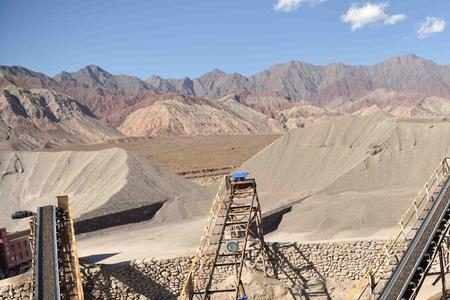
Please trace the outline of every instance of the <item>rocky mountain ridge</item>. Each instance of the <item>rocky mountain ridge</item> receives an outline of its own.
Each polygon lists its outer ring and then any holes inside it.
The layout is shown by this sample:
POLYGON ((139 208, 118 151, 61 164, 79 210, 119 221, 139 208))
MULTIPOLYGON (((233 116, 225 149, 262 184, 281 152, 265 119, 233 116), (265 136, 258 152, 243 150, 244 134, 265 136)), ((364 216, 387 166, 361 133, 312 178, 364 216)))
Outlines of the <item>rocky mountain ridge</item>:
POLYGON ((97 120, 87 107, 83 106, 69 97, 51 90, 43 89, 26 89, 11 85, 0 90, 0 149, 29 149, 71 144, 94 143, 124 137, 121 133, 114 129, 109 127, 101 121, 97 120))
POLYGON ((70 96, 70 90, 76 87, 86 89, 95 89, 99 95, 110 94, 128 96, 151 90, 167 93, 176 93, 201 97, 211 100, 220 98, 230 94, 236 94, 244 92, 253 94, 278 93, 292 101, 306 100, 314 104, 323 106, 338 101, 347 101, 354 100, 380 88, 402 92, 416 92, 429 96, 450 97, 450 65, 439 65, 432 61, 410 54, 405 56, 389 58, 377 64, 369 66, 356 66, 334 63, 323 66, 315 65, 299 61, 290 61, 284 64, 277 64, 268 69, 247 77, 237 73, 228 73, 215 69, 197 78, 167 79, 154 75, 145 81, 133 76, 123 75, 114 75, 95 65, 89 65, 75 72, 62 72, 51 78, 41 73, 34 72, 18 66, 9 67, 5 66, 0 67, 0 78, 12 78, 18 86, 17 81, 30 85, 65 90, 70 96))
POLYGON ((158 78, 158 85, 155 84, 155 76, 146 80, 155 88, 163 92, 167 91, 184 93, 210 99, 216 99, 231 93, 248 92, 254 94, 276 92, 293 101, 306 100, 319 105, 325 105, 338 99, 349 100, 358 98, 379 88, 391 89, 397 91, 412 91, 422 93, 427 96, 450 97, 450 65, 439 65, 431 61, 410 54, 402 57, 393 57, 371 66, 353 66, 340 63, 335 63, 324 66, 319 66, 299 61, 291 61, 285 64, 278 64, 268 69, 248 77, 242 75, 238 73, 227 74, 219 70, 214 70, 195 79, 185 78, 181 80, 177 79, 166 79, 158 78))

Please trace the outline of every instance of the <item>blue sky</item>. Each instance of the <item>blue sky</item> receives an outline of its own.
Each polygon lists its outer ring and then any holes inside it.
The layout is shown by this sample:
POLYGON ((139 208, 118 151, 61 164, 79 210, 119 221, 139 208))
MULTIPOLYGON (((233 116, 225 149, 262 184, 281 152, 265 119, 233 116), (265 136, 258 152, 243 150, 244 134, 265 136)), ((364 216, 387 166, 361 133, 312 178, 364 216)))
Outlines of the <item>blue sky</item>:
POLYGON ((171 78, 188 76, 196 77, 215 68, 248 75, 290 60, 300 60, 316 64, 325 64, 338 61, 348 64, 374 64, 390 56, 414 53, 442 64, 450 64, 450 0, 409 0, 373 1, 321 0, 104 0, 41 0, 37 1, 13 0, 0 0, 0 65, 21 65, 53 76, 60 71, 74 71, 89 64, 96 64, 113 73, 135 75, 144 79, 153 74, 171 78))

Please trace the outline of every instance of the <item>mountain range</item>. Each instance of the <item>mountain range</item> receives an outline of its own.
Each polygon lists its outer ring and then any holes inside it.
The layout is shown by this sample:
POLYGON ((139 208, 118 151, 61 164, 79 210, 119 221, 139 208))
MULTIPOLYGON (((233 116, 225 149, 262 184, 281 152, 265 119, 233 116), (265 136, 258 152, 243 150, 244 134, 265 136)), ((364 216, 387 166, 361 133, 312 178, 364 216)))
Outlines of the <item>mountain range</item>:
POLYGON ((228 74, 220 70, 215 69, 197 78, 165 79, 155 75, 150 77, 145 81, 133 76, 123 75, 114 75, 95 65, 89 65, 75 72, 62 72, 51 78, 41 73, 34 72, 21 67, 0 67, 4 77, 10 77, 21 78, 31 84, 35 84, 46 87, 62 86, 68 90, 81 87, 86 89, 94 88, 111 93, 128 96, 137 94, 143 91, 153 90, 161 92, 172 92, 196 96, 212 100, 233 93, 248 92, 254 94, 276 92, 292 101, 303 100, 325 105, 339 98, 352 99, 360 97, 379 88, 422 93, 428 96, 435 96, 448 97, 450 93, 450 65, 439 65, 432 61, 411 54, 401 57, 393 57, 371 66, 353 66, 340 63, 335 63, 324 66, 319 66, 299 61, 291 61, 285 64, 277 64, 266 70, 247 77, 237 73, 228 74))
MULTIPOLYGON (((145 80, 130 75, 114 75, 95 65, 89 65, 75 72, 62 72, 52 77, 18 66, 0 66, 0 89, 23 89, 22 95, 35 92, 36 88, 48 96, 56 93, 83 106, 81 118, 98 119, 105 128, 114 127, 124 134, 135 136, 213 134, 256 134, 280 132, 344 114, 366 114, 376 110, 383 110, 395 116, 425 116, 448 115, 450 111, 450 65, 441 65, 411 54, 400 57, 392 57, 372 66, 353 66, 337 63, 321 66, 295 61, 276 65, 266 70, 247 77, 237 73, 228 73, 215 69, 197 78, 167 79, 154 75, 145 80)), ((3 111, 3 115, 15 112, 11 109, 3 111)), ((110 136, 117 136, 118 131, 110 136)), ((56 121, 49 118, 49 122, 56 121)))
POLYGON ((306 100, 318 105, 326 105, 341 98, 345 100, 358 98, 374 90, 381 88, 399 91, 418 92, 428 96, 437 96, 446 97, 450 96, 450 66, 443 66, 411 54, 401 57, 394 57, 372 66, 352 66, 339 63, 330 64, 325 66, 318 66, 298 61, 291 61, 285 64, 279 64, 248 77, 235 73, 228 74, 220 70, 216 69, 195 79, 186 78, 180 79, 166 79, 156 76, 151 76, 145 82, 135 77, 121 75, 115 76, 95 66, 90 66, 73 73, 60 73, 53 78, 57 81, 63 83, 74 81, 93 87, 99 87, 122 92, 127 95, 151 89, 163 92, 174 92, 188 95, 192 95, 212 100, 234 93, 248 92, 254 94, 277 92, 281 95, 293 101, 306 100))

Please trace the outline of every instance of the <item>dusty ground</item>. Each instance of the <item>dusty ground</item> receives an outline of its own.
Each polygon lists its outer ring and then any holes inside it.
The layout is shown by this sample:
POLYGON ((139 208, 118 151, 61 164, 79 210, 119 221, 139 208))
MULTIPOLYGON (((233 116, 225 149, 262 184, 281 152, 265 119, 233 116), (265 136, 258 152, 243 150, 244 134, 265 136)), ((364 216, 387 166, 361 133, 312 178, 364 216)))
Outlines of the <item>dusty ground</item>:
MULTIPOLYGON (((432 275, 428 275, 425 280, 423 285, 418 294, 416 300, 441 300, 442 290, 442 284, 439 276, 434 274, 432 275)), ((446 281, 446 285, 447 289, 449 288, 450 274, 445 275, 446 281)))
POLYGON ((113 143, 86 145, 54 148, 47 151, 75 150, 76 151, 91 151, 114 147, 118 147, 137 154, 144 157, 161 166, 173 172, 200 171, 200 172, 183 176, 193 177, 197 174, 220 172, 218 169, 239 166, 265 147, 281 136, 279 135, 237 135, 235 136, 181 136, 165 137, 145 138, 126 140, 113 143), (214 169, 209 171, 206 169, 214 169))
POLYGON ((204 217, 181 223, 167 224, 154 224, 151 222, 145 222, 114 227, 107 229, 85 234, 77 235, 77 241, 79 256, 93 263, 97 262, 106 263, 117 263, 125 261, 153 257, 158 259, 169 258, 180 256, 185 256, 193 254, 199 242, 201 231, 206 221, 204 217), (98 245, 100 241, 102 246, 100 251, 98 245))

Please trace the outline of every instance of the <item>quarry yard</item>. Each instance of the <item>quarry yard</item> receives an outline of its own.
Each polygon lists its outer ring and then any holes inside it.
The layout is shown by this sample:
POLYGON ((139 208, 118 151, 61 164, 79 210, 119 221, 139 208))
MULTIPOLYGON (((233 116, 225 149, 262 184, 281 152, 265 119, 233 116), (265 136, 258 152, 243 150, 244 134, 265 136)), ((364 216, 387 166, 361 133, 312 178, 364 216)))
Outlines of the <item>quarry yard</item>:
MULTIPOLYGON (((349 117, 308 128, 295 130, 280 138, 243 164, 242 169, 250 172, 258 181, 263 216, 269 215, 285 207, 291 207, 290 211, 283 215, 276 229, 267 235, 267 240, 276 242, 303 241, 335 241, 364 239, 369 240, 384 239, 388 237, 405 209, 412 200, 432 169, 448 149, 447 132, 450 128, 450 123, 445 120, 398 120, 378 113, 363 117, 349 117), (431 144, 439 154, 424 161, 422 154, 431 144), (393 173, 388 178, 381 176, 388 172, 393 173), (409 164, 414 161, 419 163, 409 164)), ((193 221, 184 222, 186 232, 179 237, 180 229, 172 230, 168 226, 178 226, 178 219, 172 218, 167 226, 159 223, 179 209, 168 205, 158 212, 152 223, 131 225, 104 230, 98 237, 94 233, 80 236, 80 250, 88 255, 94 254, 97 239, 103 240, 108 253, 121 253, 104 261, 115 262, 142 258, 146 255, 132 242, 121 245, 113 245, 115 239, 126 239, 127 233, 131 231, 142 238, 149 236, 149 244, 156 243, 153 247, 155 257, 170 257, 185 253, 175 246, 167 250, 157 251, 161 245, 160 240, 152 235, 164 236, 164 243, 176 245, 183 244, 186 249, 194 250, 199 239, 192 232, 198 231, 204 223, 204 217, 195 217, 189 205, 183 216, 193 221), (127 249, 133 249, 129 256, 127 249)), ((213 194, 218 185, 213 185, 207 189, 209 194, 213 194)), ((209 206, 207 199, 203 205, 209 206)))
POLYGON ((0 281, 0 299, 26 300, 51 287, 51 295, 70 291, 78 300, 109 299, 154 300, 181 299, 241 300, 299 299, 398 299, 438 299, 442 281, 450 270, 450 72, 448 67, 411 55, 390 58, 371 66, 352 66, 341 64, 319 66, 291 60, 250 76, 213 70, 197 78, 167 79, 153 74, 146 80, 126 75, 114 75, 95 65, 89 65, 75 72, 61 72, 52 77, 18 66, 0 66, 0 226, 8 231, 0 241, 0 278, 11 277, 0 281), (14 232, 20 232, 32 242, 34 256, 24 263, 13 263, 19 250, 14 244, 14 232), (55 208, 47 219, 34 213, 47 204, 55 208))
POLYGON ((450 300, 450 0, 374 1, 289 0, 207 1, 86 0, 70 1, 0 1, 0 288, 0 300, 450 300))
MULTIPOLYGON (((66 192, 72 197, 79 256, 83 264, 105 264, 114 268, 131 264, 139 267, 147 259, 162 262, 157 266, 175 272, 178 284, 189 269, 178 270, 177 261, 183 260, 195 253, 206 218, 219 183, 214 180, 204 187, 197 185, 191 175, 211 177, 211 169, 219 178, 235 169, 248 171, 257 181, 263 223, 267 221, 265 241, 274 247, 279 244, 292 245, 297 252, 283 250, 292 264, 300 266, 305 263, 316 271, 302 273, 302 279, 295 284, 289 276, 281 281, 267 281, 260 273, 244 273, 251 286, 263 286, 266 291, 281 299, 297 299, 297 295, 317 294, 324 299, 340 299, 350 292, 364 268, 377 254, 433 168, 449 150, 450 122, 443 118, 396 118, 379 111, 363 116, 345 116, 306 127, 292 130, 284 135, 161 137, 132 139, 107 143, 54 148, 43 151, 9 151, 0 154, 2 181, 1 198, 14 199, 0 204, 1 217, 7 227, 16 230, 24 229, 28 224, 7 219, 14 210, 33 209, 41 205, 51 204, 54 197, 66 192), (360 259, 354 247, 366 252, 364 261, 360 259), (424 155, 430 147, 434 149, 435 155, 424 155), (333 259, 338 259, 339 263, 334 266, 333 259), (303 291, 295 290, 303 285, 303 291)), ((437 293, 427 280, 419 300, 437 293)), ((171 288, 175 294, 180 292, 180 284, 171 288)), ((162 286, 167 278, 154 277, 162 286)), ((233 279, 224 279, 222 285, 229 286, 233 279)), ((258 298, 258 288, 248 292, 258 298)))

